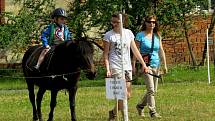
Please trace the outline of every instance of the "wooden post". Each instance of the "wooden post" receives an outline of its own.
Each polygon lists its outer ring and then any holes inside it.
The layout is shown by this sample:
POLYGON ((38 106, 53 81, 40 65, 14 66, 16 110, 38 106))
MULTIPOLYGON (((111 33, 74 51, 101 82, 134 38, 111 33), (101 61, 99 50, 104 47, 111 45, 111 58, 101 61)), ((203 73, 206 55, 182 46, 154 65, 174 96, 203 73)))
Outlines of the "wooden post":
MULTIPOLYGON (((5 13, 5 0, 0 0, 0 13, 1 15, 4 11, 5 13)), ((2 18, 0 14, 0 24, 4 23, 4 19, 3 16, 2 18)))
POLYGON ((208 10, 210 13, 211 10, 211 6, 212 8, 211 4, 211 0, 208 0, 208 10))

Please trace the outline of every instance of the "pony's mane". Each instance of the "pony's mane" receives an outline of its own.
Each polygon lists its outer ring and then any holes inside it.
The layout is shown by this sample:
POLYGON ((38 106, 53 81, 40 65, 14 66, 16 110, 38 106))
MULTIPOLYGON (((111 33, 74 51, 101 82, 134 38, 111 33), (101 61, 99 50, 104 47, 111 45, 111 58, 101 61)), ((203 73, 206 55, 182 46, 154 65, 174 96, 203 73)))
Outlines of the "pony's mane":
POLYGON ((81 38, 78 40, 76 40, 78 47, 78 48, 82 54, 86 54, 93 53, 94 49, 92 43, 88 40, 86 39, 88 38, 81 38))
POLYGON ((70 41, 66 41, 56 46, 56 50, 57 49, 73 48, 75 51, 78 51, 82 53, 82 54, 86 54, 93 53, 94 49, 92 43, 88 40, 86 39, 88 38, 81 38, 79 39, 78 39, 70 41))

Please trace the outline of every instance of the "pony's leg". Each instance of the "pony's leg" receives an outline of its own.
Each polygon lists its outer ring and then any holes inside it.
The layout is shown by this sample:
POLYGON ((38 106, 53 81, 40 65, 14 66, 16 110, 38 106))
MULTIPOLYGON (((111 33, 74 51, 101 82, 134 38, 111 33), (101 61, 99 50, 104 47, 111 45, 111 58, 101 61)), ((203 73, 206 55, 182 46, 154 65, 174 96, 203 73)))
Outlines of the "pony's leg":
POLYGON ((54 109, 56 105, 57 92, 59 91, 55 90, 51 90, 51 100, 50 107, 51 109, 49 115, 49 119, 46 121, 53 121, 53 115, 54 109))
POLYGON ((30 83, 27 82, 29 94, 29 98, 32 105, 33 111, 33 121, 34 121, 38 120, 37 109, 36 110, 35 99, 34 88, 34 84, 30 83))
POLYGON ((71 119, 72 121, 76 121, 76 117, 75 108, 75 99, 77 88, 77 86, 75 86, 75 87, 68 90, 69 92, 69 97, 70 107, 71 115, 71 119))
POLYGON ((47 89, 39 88, 37 95, 37 100, 36 98, 37 106, 37 112, 39 120, 39 121, 43 121, 42 117, 41 108, 41 102, 44 94, 46 90, 47 89))

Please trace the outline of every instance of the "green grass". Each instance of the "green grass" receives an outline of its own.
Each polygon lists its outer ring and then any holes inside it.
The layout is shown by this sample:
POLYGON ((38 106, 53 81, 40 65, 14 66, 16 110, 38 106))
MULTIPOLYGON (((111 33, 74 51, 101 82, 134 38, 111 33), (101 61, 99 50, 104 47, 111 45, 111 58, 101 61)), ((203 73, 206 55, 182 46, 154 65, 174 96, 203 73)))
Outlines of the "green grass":
MULTIPOLYGON (((194 82, 192 83, 170 83, 160 84, 158 92, 156 96, 157 111, 164 117, 159 121, 215 121, 215 116, 214 107, 215 109, 214 100, 214 95, 215 89, 213 84, 211 85, 201 82, 194 82)), ((112 108, 115 101, 111 100, 107 100, 105 97, 105 87, 82 87, 78 89, 76 100, 76 105, 77 119, 80 121, 105 121, 108 117, 107 112, 112 108)), ((13 120, 22 121, 27 121, 31 120, 32 116, 32 111, 30 103, 28 99, 28 94, 27 90, 0 90, 0 121, 15 121, 13 120)), ((136 111, 135 106, 138 101, 143 93, 146 86, 133 86, 132 90, 133 90, 132 98, 128 102, 129 106, 129 117, 130 121, 147 121, 151 120, 148 114, 148 108, 145 111, 147 117, 143 119, 138 116, 136 111)), ((54 118, 57 121, 69 121, 70 119, 69 107, 68 98, 68 93, 66 96, 64 91, 61 91, 58 95, 57 99, 58 103, 55 111, 54 118)), ((50 96, 49 90, 45 95, 42 105, 42 110, 45 121, 48 117, 50 96)))
MULTIPOLYGON (((202 67, 194 68, 186 66, 180 65, 179 66, 171 67, 170 68, 169 73, 164 76, 164 80, 166 80, 168 82, 175 82, 173 83, 179 82, 177 83, 184 82, 190 82, 203 81, 207 81, 208 77, 207 67, 202 67)), ((215 74, 214 71, 214 67, 212 64, 210 67, 210 73, 212 82, 215 78, 214 79, 215 74)))
MULTIPOLYGON (((181 66, 175 66, 169 67, 169 69, 168 73, 163 76, 164 83, 183 83, 202 82, 207 83, 207 67, 201 67, 194 69, 193 69, 189 67, 180 65, 181 66)), ((27 89, 26 84, 24 79, 14 78, 15 77, 23 77, 22 73, 19 71, 1 71, 0 69, 0 75, 10 76, 6 78, 0 78, 0 90, 5 89, 10 89, 8 90, 15 89, 27 89)), ((85 76, 84 78, 84 74, 81 75, 81 81, 79 81, 79 87, 94 87, 103 86, 105 85, 104 80, 105 76, 105 69, 99 67, 98 70, 98 75, 95 80, 87 80, 85 76)), ((143 79, 140 74, 140 78, 137 79, 139 80, 134 80, 133 83, 133 85, 137 85, 144 84, 144 83, 143 79)), ((214 68, 212 64, 210 69, 211 71, 211 82, 215 81, 214 74, 214 68)))
MULTIPOLYGON (((214 111, 215 107, 214 103, 215 101, 214 94, 215 90, 214 85, 214 72, 212 67, 211 70, 211 80, 212 84, 209 85, 207 82, 207 67, 201 67, 197 69, 192 69, 188 67, 184 66, 177 66, 169 68, 169 73, 164 76, 164 83, 159 85, 158 93, 156 95, 156 100, 157 110, 163 117, 161 121, 215 121, 215 113, 214 111)), ((80 88, 78 89, 76 101, 77 117, 78 121, 105 121, 108 117, 107 113, 113 106, 115 101, 110 101, 105 98, 105 88, 104 75, 105 71, 103 69, 99 69, 99 76, 94 81, 88 80, 82 76, 81 80, 78 84, 80 88)), ((32 111, 30 103, 28 97, 28 93, 26 89, 26 85, 24 79, 0 78, 0 121, 12 121, 16 120, 21 121, 28 121, 32 119, 32 111)), ((136 111, 135 106, 146 89, 145 85, 133 85, 132 92, 133 90, 132 97, 129 101, 129 117, 130 121, 147 121, 151 120, 148 115, 144 119, 139 117, 136 111)), ((55 121, 69 121, 70 119, 68 96, 69 94, 65 95, 65 91, 60 91, 57 98, 58 103, 55 112, 55 121)), ((44 115, 44 119, 47 120, 49 109, 50 93, 48 90, 44 97, 42 105, 42 110, 44 115)), ((23 75, 21 73, 0 71, 0 75, 8 75, 14 77, 23 75)), ((141 77, 136 84, 144 82, 141 77)), ((144 113, 148 114, 148 109, 146 109, 144 113)))

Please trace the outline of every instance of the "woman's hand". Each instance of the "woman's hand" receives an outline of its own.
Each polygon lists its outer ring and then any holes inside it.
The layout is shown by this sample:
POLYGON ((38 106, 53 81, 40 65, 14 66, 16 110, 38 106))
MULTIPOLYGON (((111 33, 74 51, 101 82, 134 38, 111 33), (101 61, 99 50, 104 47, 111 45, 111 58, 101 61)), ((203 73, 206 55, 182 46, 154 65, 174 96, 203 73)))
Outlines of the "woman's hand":
POLYGON ((107 70, 106 75, 107 77, 111 77, 112 75, 110 70, 107 70))
POLYGON ((166 66, 164 68, 164 74, 168 73, 168 70, 166 66))
POLYGON ((145 73, 150 73, 150 69, 146 66, 142 66, 142 71, 145 73))

